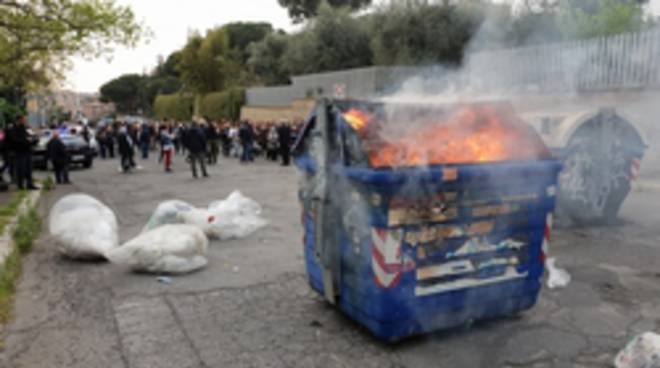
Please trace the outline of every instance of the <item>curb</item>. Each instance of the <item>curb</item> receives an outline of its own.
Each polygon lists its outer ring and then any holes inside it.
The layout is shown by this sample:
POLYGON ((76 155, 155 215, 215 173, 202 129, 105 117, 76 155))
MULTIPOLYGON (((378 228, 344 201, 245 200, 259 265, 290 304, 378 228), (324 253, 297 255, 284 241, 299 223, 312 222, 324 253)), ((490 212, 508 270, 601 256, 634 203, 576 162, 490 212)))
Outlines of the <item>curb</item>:
POLYGON ((30 208, 36 206, 41 198, 42 194, 41 190, 29 192, 27 197, 22 202, 17 210, 16 215, 5 225, 4 233, 0 235, 0 267, 3 267, 6 259, 12 252, 15 246, 12 235, 20 217, 28 212, 30 208))
POLYGON ((660 181, 640 180, 637 181, 632 183, 632 190, 635 192, 659 193, 660 193, 660 181))

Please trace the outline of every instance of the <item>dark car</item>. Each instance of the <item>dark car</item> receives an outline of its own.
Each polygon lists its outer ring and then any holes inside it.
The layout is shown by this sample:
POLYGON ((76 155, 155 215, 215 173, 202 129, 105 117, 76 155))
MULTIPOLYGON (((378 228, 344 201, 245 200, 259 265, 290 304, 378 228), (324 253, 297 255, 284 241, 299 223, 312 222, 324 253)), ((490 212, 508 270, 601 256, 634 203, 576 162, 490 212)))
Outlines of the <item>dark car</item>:
MULTIPOLYGON (((86 168, 92 167, 95 154, 95 150, 81 137, 76 135, 62 134, 60 138, 64 144, 69 154, 70 164, 79 164, 86 168)), ((38 143, 33 150, 33 164, 35 168, 47 169, 49 164, 47 160, 46 147, 50 139, 50 134, 47 133, 40 138, 38 143)))

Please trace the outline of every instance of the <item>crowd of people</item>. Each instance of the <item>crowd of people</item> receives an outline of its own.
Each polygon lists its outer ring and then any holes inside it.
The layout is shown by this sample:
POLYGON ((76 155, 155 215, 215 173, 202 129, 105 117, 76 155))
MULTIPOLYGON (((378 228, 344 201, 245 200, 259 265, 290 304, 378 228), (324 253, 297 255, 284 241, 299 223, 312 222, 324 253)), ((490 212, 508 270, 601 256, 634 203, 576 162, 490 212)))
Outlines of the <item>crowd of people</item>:
POLYGON ((165 120, 139 124, 118 122, 98 129, 96 136, 101 159, 114 158, 116 152, 120 158, 121 170, 127 173, 138 167, 135 158, 138 153, 143 160, 149 159, 150 152, 158 151, 158 160, 163 163, 165 172, 172 172, 172 163, 175 155, 181 155, 189 162, 193 177, 197 178, 199 173, 208 178, 207 165, 216 165, 220 156, 238 158, 244 165, 253 162, 257 156, 274 162, 280 160, 283 166, 290 165, 290 150, 301 124, 292 124, 287 122, 273 123, 255 123, 248 121, 235 122, 223 121, 217 122, 209 121, 184 123, 165 120))
MULTIPOLYGON (((280 161, 283 166, 290 166, 290 149, 301 127, 300 123, 279 122, 254 123, 249 121, 232 122, 228 121, 178 122, 165 120, 146 123, 117 122, 92 129, 81 123, 72 128, 61 124, 42 128, 49 131, 49 139, 46 148, 46 159, 51 163, 57 184, 70 184, 69 173, 70 156, 60 134, 78 134, 89 144, 94 137, 98 145, 98 155, 103 159, 119 159, 121 172, 128 173, 139 167, 136 161, 136 154, 146 161, 153 152, 158 152, 158 161, 162 163, 165 172, 172 172, 172 164, 175 156, 181 156, 189 163, 193 177, 208 177, 207 165, 216 165, 220 156, 237 159, 244 164, 249 164, 260 158, 274 162, 280 161)), ((0 169, 0 186, 6 186, 5 175, 9 174, 10 180, 20 189, 38 190, 34 184, 32 156, 35 147, 39 141, 39 136, 28 126, 27 119, 23 115, 0 132, 0 150, 4 162, 0 169)))

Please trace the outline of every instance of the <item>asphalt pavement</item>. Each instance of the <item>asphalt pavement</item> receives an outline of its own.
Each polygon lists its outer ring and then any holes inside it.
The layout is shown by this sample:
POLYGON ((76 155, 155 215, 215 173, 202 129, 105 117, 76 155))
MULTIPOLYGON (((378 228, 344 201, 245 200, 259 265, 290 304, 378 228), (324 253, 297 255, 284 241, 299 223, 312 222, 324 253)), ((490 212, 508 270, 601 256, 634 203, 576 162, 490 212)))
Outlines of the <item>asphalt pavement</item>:
POLYGON ((228 159, 210 167, 209 179, 193 179, 181 156, 175 157, 174 174, 165 174, 154 158, 139 163, 145 168, 129 175, 118 173, 118 161, 97 161, 92 169, 72 172, 73 186, 62 186, 47 195, 42 203, 44 212, 62 195, 76 191, 88 193, 107 203, 118 214, 122 241, 137 235, 159 201, 178 198, 203 207, 237 189, 261 203, 270 225, 247 238, 210 244, 209 266, 200 272, 172 278, 171 284, 159 283, 154 275, 136 274, 106 263, 76 263, 58 256, 45 230, 24 264, 24 276, 18 288, 13 322, 4 329, 4 348, 0 355, 0 366, 15 368, 114 367, 121 368, 264 367, 609 367, 617 351, 639 332, 660 329, 660 216, 660 193, 633 192, 622 210, 620 224, 606 227, 555 230, 550 250, 574 280, 565 289, 543 290, 537 306, 518 317, 498 319, 388 345, 375 341, 369 334, 311 292, 305 276, 297 188, 297 174, 294 168, 263 162, 245 166, 228 159))

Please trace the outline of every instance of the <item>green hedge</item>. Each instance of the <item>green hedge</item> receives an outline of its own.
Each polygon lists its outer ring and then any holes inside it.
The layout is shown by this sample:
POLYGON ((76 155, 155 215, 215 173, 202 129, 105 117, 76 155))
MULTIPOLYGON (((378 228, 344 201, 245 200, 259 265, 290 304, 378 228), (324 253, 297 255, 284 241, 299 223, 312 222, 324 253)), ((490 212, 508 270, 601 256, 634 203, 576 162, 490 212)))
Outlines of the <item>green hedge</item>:
POLYGON ((216 92, 204 95, 199 100, 198 112, 200 116, 213 120, 226 119, 237 120, 240 116, 241 108, 245 102, 245 89, 236 88, 221 92, 216 92))
POLYGON ((179 94, 172 94, 170 95, 160 95, 156 97, 154 104, 154 112, 157 118, 162 119, 172 119, 180 121, 192 120, 194 98, 191 96, 186 96, 179 94))

